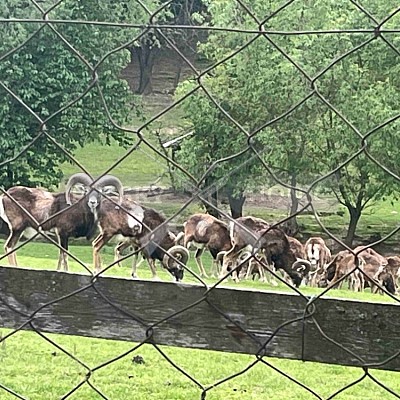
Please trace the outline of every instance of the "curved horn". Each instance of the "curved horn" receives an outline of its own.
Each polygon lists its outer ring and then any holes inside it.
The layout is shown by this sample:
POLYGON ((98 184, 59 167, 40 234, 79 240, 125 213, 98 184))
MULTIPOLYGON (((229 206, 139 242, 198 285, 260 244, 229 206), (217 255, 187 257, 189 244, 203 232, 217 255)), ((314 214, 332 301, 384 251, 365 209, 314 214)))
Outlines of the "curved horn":
MULTIPOLYGON (((176 263, 174 259, 169 256, 172 256, 178 259, 182 264, 186 265, 189 259, 190 255, 189 250, 184 247, 179 245, 174 245, 176 246, 171 247, 165 254, 163 258, 163 264, 168 270, 173 268, 174 266, 171 264, 176 263)), ((181 265, 179 263, 178 268, 181 268, 181 265)))
POLYGON ((72 188, 77 184, 82 184, 87 187, 91 185, 92 181, 92 180, 88 174, 84 173, 77 173, 70 176, 70 177, 67 182, 65 190, 65 195, 66 201, 68 205, 71 205, 71 198, 70 193, 72 188))
POLYGON ((222 251, 218 252, 215 258, 215 262, 222 262, 223 258, 227 252, 228 251, 222 251))
POLYGON ((303 259, 299 259, 293 263, 292 268, 294 270, 300 273, 304 276, 308 274, 309 273, 311 268, 311 263, 307 260, 303 259))
POLYGON ((107 186, 114 186, 116 189, 118 193, 119 197, 119 203, 123 202, 122 201, 123 195, 124 194, 122 182, 116 177, 112 175, 106 175, 102 177, 97 181, 95 187, 100 188, 107 186))

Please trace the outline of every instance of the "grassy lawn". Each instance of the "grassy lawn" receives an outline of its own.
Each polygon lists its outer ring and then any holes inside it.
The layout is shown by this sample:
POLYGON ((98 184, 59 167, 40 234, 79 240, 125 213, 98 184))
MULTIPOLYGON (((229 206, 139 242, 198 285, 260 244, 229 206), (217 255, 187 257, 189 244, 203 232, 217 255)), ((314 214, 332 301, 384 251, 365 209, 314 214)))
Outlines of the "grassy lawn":
MULTIPOLYGON (((155 181, 166 172, 167 168, 166 162, 149 147, 142 143, 138 149, 134 150, 130 155, 119 164, 110 172, 120 178, 125 187, 133 187, 148 186, 155 181)), ((117 142, 111 141, 109 146, 96 143, 92 143, 76 151, 75 157, 89 172, 95 176, 102 174, 111 166, 127 153, 129 150, 119 146, 117 142)), ((74 173, 81 172, 80 168, 74 164, 65 163, 62 168, 65 178, 67 178, 74 173)), ((169 180, 166 174, 161 181, 156 185, 168 184, 169 180)))
MULTIPOLYGON (((135 344, 131 343, 55 335, 45 335, 77 358, 88 368, 95 368, 120 355, 133 350, 123 358, 93 372, 89 382, 108 399, 162 400, 167 399, 201 399, 201 388, 172 366, 157 349, 147 344, 133 351, 135 344), (134 356, 141 356, 144 362, 140 364, 134 362, 134 356)), ((88 370, 35 333, 19 332, 3 341, 0 350, 0 383, 17 392, 25 398, 32 400, 49 400, 60 399, 81 382, 85 380, 88 370)), ((264 363, 260 362, 245 373, 211 389, 206 399, 238 399, 242 400, 263 399, 308 400, 316 397, 275 370, 278 369, 319 394, 322 398, 326 398, 345 386, 361 378, 364 374, 358 369, 296 361, 290 361, 266 358, 264 363)), ((241 371, 254 362, 255 358, 251 356, 199 350, 191 350, 161 346, 161 350, 199 383, 205 387, 209 387, 230 376, 241 371)), ((377 385, 368 377, 334 398, 345 400, 360 400, 390 399, 395 397, 377 385)), ((372 376, 397 393, 400 393, 400 380, 395 372, 371 371, 372 376)), ((95 400, 103 398, 85 383, 67 399, 80 400, 95 400)), ((14 396, 8 394, 0 388, 0 398, 6 400, 15 400, 14 396)), ((9 332, 1 328, 0 332, 4 335, 9 332)))
MULTIPOLYGON (((58 253, 58 248, 51 244, 36 242, 31 242, 25 244, 17 253, 19 266, 22 268, 32 268, 52 270, 56 269, 58 253)), ((393 302, 393 300, 387 296, 383 296, 376 294, 372 294, 367 291, 362 293, 358 293, 344 289, 335 289, 327 292, 324 296, 331 297, 355 299, 368 301, 389 302, 393 302)), ((286 284, 278 282, 278 286, 273 286, 267 283, 260 282, 257 280, 245 280, 237 284, 230 280, 219 283, 219 286, 253 288, 263 290, 276 290, 291 293, 292 291, 286 284)), ((70 245, 70 252, 92 271, 92 260, 91 245, 70 245)), ((114 265, 103 273, 105 276, 120 277, 131 277, 131 257, 121 262, 122 266, 114 265)), ((114 259, 113 243, 104 247, 102 251, 102 258, 103 266, 111 265, 114 259)), ((151 279, 151 272, 145 261, 138 268, 138 274, 141 279, 151 279)), ((70 258, 70 271, 85 274, 89 272, 79 263, 70 258)), ((308 296, 320 294, 324 289, 301 286, 300 291, 308 296)), ((165 281, 172 280, 172 276, 164 269, 157 264, 157 272, 160 279, 165 281)), ((210 275, 212 263, 211 255, 206 251, 202 258, 206 270, 210 275)), ((188 263, 188 269, 196 274, 199 272, 194 258, 194 252, 191 252, 191 256, 188 263)), ((187 270, 184 277, 184 282, 189 283, 199 283, 198 279, 187 270)), ((218 279, 210 277, 204 281, 210 286, 217 283, 218 279)), ((7 265, 7 260, 0 260, 0 265, 7 265)), ((4 241, 0 239, 0 246, 3 247, 4 241)))
MULTIPOLYGON (((136 349, 134 343, 47 334, 48 338, 81 361, 84 365, 78 363, 36 333, 19 331, 0 343, 0 384, 16 392, 25 399, 35 400, 60 399, 87 377, 88 369, 95 369, 90 378, 90 383, 109 399, 135 398, 139 400, 150 399, 201 399, 201 387, 174 368, 156 348, 150 345, 144 345, 136 349), (115 362, 96 368, 126 352, 130 352, 115 362), (135 362, 134 356, 142 356, 144 363, 135 362)), ((277 371, 277 369, 290 376, 311 389, 323 398, 327 398, 345 386, 363 377, 363 371, 359 369, 306 362, 265 358, 263 362, 258 362, 247 372, 219 385, 220 381, 244 370, 255 361, 255 356, 161 346, 161 351, 205 388, 217 385, 207 393, 207 399, 294 399, 315 399, 312 394, 277 371)), ((57 250, 53 245, 35 242, 22 247, 18 253, 21 266, 55 270, 57 250)), ((366 378, 334 398, 341 399, 390 399, 395 397, 372 381, 370 377, 366 378)), ((371 370, 371 375, 393 391, 400 394, 400 380, 397 373, 371 370)), ((354 298, 370 301, 389 301, 388 297, 368 293, 354 293, 344 289, 328 291, 328 296, 354 298)), ((84 383, 79 389, 67 398, 77 400, 95 400, 104 398, 91 388, 88 383, 84 383)), ((91 266, 91 247, 83 245, 72 245, 71 252, 84 262, 91 266)), ((112 267, 105 275, 128 277, 130 273, 129 260, 125 260, 123 267, 112 267)), ((261 289, 291 291, 281 283, 276 289, 264 283, 247 281, 240 286, 261 289)), ((105 264, 113 261, 113 249, 110 245, 102 252, 105 264)), ((140 278, 150 278, 150 271, 144 262, 138 270, 140 278)), ((313 288, 301 288, 302 292, 309 295, 319 293, 321 289, 313 288)), ((16 398, 0 388, 0 399, 9 400, 16 398)), ((84 269, 73 261, 70 270, 83 273, 84 269)), ((164 280, 172 279, 166 271, 159 271, 160 278, 164 280)), ((211 265, 211 257, 205 253, 204 264, 208 269, 211 265)), ((184 282, 196 282, 195 278, 186 273, 184 282)), ((6 336, 10 331, 0 327, 0 335, 6 336)), ((188 267, 197 270, 192 256, 188 267)), ((207 279, 208 284, 216 283, 216 279, 207 279)), ((231 282, 226 282, 225 286, 237 286, 231 282)))

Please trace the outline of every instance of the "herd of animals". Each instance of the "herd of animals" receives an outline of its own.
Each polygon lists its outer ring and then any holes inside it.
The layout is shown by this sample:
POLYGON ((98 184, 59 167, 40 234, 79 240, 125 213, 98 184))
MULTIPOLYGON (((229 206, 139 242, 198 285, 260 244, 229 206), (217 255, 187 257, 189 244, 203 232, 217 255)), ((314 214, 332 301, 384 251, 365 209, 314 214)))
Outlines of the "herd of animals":
POLYGON ((119 263, 123 249, 133 248, 132 276, 137 278, 138 255, 148 262, 153 278, 157 278, 156 261, 169 271, 176 281, 182 280, 189 257, 189 250, 195 245, 195 258, 200 277, 208 277, 201 258, 204 250, 209 250, 213 259, 211 273, 219 278, 230 277, 235 281, 251 278, 258 275, 260 279, 276 285, 276 280, 283 280, 298 287, 302 284, 321 287, 340 287, 347 280, 349 289, 360 292, 369 286, 374 293, 382 288, 389 293, 396 294, 400 278, 400 256, 384 257, 371 248, 356 247, 352 252, 345 250, 333 255, 321 237, 311 237, 304 245, 295 238, 289 236, 281 229, 259 218, 248 216, 238 218, 227 223, 208 214, 195 214, 189 217, 183 225, 183 231, 177 234, 172 232, 164 215, 156 210, 142 205, 124 195, 122 183, 114 175, 106 175, 96 180, 81 172, 71 176, 66 185, 65 192, 53 193, 43 189, 18 186, 10 188, 0 196, 0 216, 7 228, 7 238, 4 249, 10 265, 17 266, 16 248, 22 236, 28 237, 41 233, 51 239, 51 235, 55 235, 60 248, 57 269, 68 270, 68 243, 70 238, 85 237, 92 241, 94 270, 98 274, 102 269, 100 250, 113 238, 118 237, 118 243, 115 249, 115 263, 119 263))

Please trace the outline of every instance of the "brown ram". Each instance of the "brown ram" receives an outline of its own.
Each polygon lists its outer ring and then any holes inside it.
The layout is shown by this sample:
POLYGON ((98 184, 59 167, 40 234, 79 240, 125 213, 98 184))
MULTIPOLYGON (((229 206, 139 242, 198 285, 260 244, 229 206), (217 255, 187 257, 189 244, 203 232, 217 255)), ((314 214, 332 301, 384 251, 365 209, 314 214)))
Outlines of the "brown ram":
POLYGON ((205 247, 209 250, 213 258, 213 271, 218 270, 218 264, 221 257, 226 252, 232 247, 227 225, 227 224, 212 216, 207 214, 194 214, 185 221, 184 226, 184 231, 176 237, 177 243, 183 238, 183 243, 184 247, 189 248, 192 243, 200 244, 202 247, 196 249, 195 260, 200 272, 200 276, 207 277, 201 258, 205 247))
POLYGON ((387 268, 387 259, 372 249, 359 246, 352 251, 358 256, 358 268, 356 268, 355 257, 353 253, 349 251, 343 251, 336 255, 328 265, 326 269, 327 273, 334 274, 332 279, 326 279, 331 287, 340 286, 346 278, 349 282, 349 289, 357 291, 363 290, 365 286, 371 286, 371 291, 375 292, 379 286, 383 287, 390 293, 394 294, 396 291, 395 282, 393 276, 387 268))
POLYGON ((184 271, 182 266, 187 264, 189 257, 189 251, 182 246, 175 244, 176 236, 169 230, 167 226, 160 228, 161 224, 165 224, 166 219, 162 214, 155 210, 150 208, 143 208, 144 212, 143 223, 145 226, 141 233, 131 238, 126 238, 117 245, 115 249, 115 257, 116 261, 119 259, 121 251, 127 247, 132 246, 135 252, 132 264, 132 277, 137 279, 137 259, 139 255, 139 249, 143 249, 140 252, 147 261, 151 271, 153 279, 157 279, 157 274, 155 264, 156 260, 160 261, 161 265, 169 271, 174 277, 178 281, 182 280, 184 271), (150 232, 158 228, 153 240, 149 240, 149 236, 150 232), (175 261, 175 257, 179 262, 175 261))
POLYGON ((223 273, 225 274, 237 266, 236 261, 242 250, 248 246, 251 246, 253 252, 257 253, 261 251, 265 257, 268 265, 272 265, 277 269, 281 269, 286 272, 297 287, 301 284, 302 279, 308 274, 310 263, 306 260, 302 259, 298 260, 290 247, 289 239, 282 230, 276 227, 271 228, 269 224, 261 219, 249 216, 247 217, 242 217, 230 222, 229 229, 232 245, 232 249, 225 255, 223 263, 223 273))
POLYGON ((69 237, 85 237, 89 240, 96 231, 97 213, 103 198, 101 192, 105 191, 105 186, 114 186, 121 199, 123 191, 122 184, 115 176, 107 175, 101 178, 91 187, 93 181, 87 174, 79 173, 71 176, 67 183, 65 193, 51 193, 43 189, 20 186, 13 187, 0 197, 0 216, 7 224, 10 232, 4 247, 10 265, 17 265, 17 259, 14 250, 22 234, 26 235, 41 230, 46 232, 53 231, 56 235, 61 248, 59 253, 58 270, 63 266, 64 270, 68 270, 68 258, 63 249, 68 251, 69 237), (82 187, 85 196, 78 198, 70 193, 71 189, 78 184, 82 187))

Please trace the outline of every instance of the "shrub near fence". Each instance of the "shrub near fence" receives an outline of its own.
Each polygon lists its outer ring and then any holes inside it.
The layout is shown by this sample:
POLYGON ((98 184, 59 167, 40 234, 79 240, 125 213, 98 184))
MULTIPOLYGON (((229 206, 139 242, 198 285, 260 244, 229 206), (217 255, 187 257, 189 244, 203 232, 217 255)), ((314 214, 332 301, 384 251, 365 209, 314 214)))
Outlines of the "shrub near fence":
MULTIPOLYGON (((138 342, 134 350, 148 343, 153 346, 166 345, 255 355, 247 370, 258 364, 268 365, 267 356, 359 367, 363 372, 363 378, 368 377, 389 396, 400 397, 400 395, 373 376, 373 369, 400 370, 400 338, 398 334, 399 304, 397 297, 392 296, 394 303, 377 303, 330 298, 324 296, 331 288, 325 289, 313 296, 305 295, 302 290, 286 283, 290 293, 283 293, 272 291, 221 287, 223 279, 211 284, 197 276, 194 271, 186 271, 198 280, 197 284, 178 284, 103 277, 103 273, 87 275, 11 267, 0 267, 0 327, 12 329, 0 341, 4 343, 23 329, 32 331, 59 349, 54 342, 44 336, 45 332, 138 342)), ((121 48, 116 44, 115 50, 126 48, 146 31, 152 29, 190 66, 189 62, 165 32, 172 30, 194 28, 187 26, 158 25, 156 16, 170 3, 165 3, 154 13, 143 7, 149 15, 147 24, 76 20, 62 21, 56 19, 33 0, 29 5, 40 11, 40 18, 0 18, 0 23, 19 26, 34 24, 40 29, 52 29, 55 33, 54 40, 62 40, 69 48, 72 55, 82 60, 78 50, 57 30, 60 24, 81 25, 88 29, 99 24, 117 28, 136 27, 142 31, 121 48)), ((38 135, 20 152, 21 156, 40 137, 58 146, 56 133, 45 130, 47 121, 4 82, 0 82, 3 89, 23 110, 33 115, 38 124, 38 135)), ((116 354, 114 358, 89 370, 84 378, 63 395, 63 399, 72 398, 82 385, 88 385, 100 398, 109 399, 93 382, 96 371, 118 360, 126 354, 116 354)), ((149 120, 136 130, 118 126, 110 119, 115 128, 137 135, 138 143, 149 148, 164 158, 169 158, 142 135, 146 127, 182 102, 183 98, 149 120)), ((173 362, 165 353, 160 353, 176 370, 176 374, 185 374, 199 389, 199 398, 205 399, 218 386, 227 381, 234 381, 243 371, 229 375, 212 385, 203 385, 173 362)), ((300 35, 305 32, 272 32, 260 21, 259 29, 242 33, 261 40, 266 39, 273 43, 273 36, 280 34, 300 35)), ((365 139, 373 140, 373 131, 359 138, 360 148, 327 176, 333 175, 361 153, 369 151, 365 139)), ((361 30, 363 34, 386 41, 383 23, 375 21, 372 26, 361 30)), ((210 94, 201 79, 206 73, 212 73, 215 65, 201 73, 193 70, 198 85, 185 98, 200 90, 210 94)), ((192 189, 196 195, 192 198, 208 202, 202 181, 193 180, 192 189)), ((25 395, 4 384, 0 374, 0 389, 11 398, 25 399, 25 395)), ((209 95, 210 101, 234 124, 244 133, 249 133, 209 95)), ((0 57, 0 63, 9 59, 28 43, 29 38, 0 57)), ((358 382, 350 382, 328 397, 339 397, 358 382)), ((309 201, 299 212, 312 205, 313 183, 308 190, 297 189, 306 194, 309 201)), ((299 382, 295 382, 315 398, 321 398, 314 390, 299 382)), ((233 2, 243 12, 256 17, 241 1, 233 2)), ((276 45, 281 53, 301 72, 301 68, 292 60, 290 55, 276 45)), ((219 61, 219 66, 243 50, 245 46, 219 61)), ((196 27, 198 29, 239 31, 234 28, 196 27)), ((346 118, 326 101, 326 106, 339 118, 346 118)), ((124 159, 133 154, 138 148, 137 143, 126 152, 124 159)), ((95 78, 88 89, 102 91, 95 78)), ((283 12, 293 2, 288 2, 273 13, 283 12)), ((249 139, 248 150, 257 156, 257 151, 249 139)), ((319 96, 324 102, 324 96, 314 87, 311 95, 319 96)), ((79 361, 71 351, 60 349, 72 359, 79 361)), ((2 161, 2 167, 19 158, 18 156, 2 161)), ((90 67, 94 78, 101 64, 90 67)), ((320 35, 341 34, 345 31, 324 32, 320 35)), ((325 231, 335 241, 342 244, 340 239, 325 231)), ((122 159, 111 165, 107 173, 120 163, 122 159)), ((393 118, 375 129, 377 130, 392 122, 393 118)), ((359 12, 365 16, 370 17, 360 6, 359 12)), ((175 167, 185 173, 182 167, 176 163, 175 167)), ((346 34, 356 34, 358 30, 351 30, 346 34)), ((270 167, 260 159, 266 170, 270 167)), ((235 158, 234 153, 225 156, 235 158)), ((335 59, 328 68, 334 67, 335 59)), ((284 374, 293 383, 293 378, 284 374)), ((212 172, 211 167, 205 177, 212 172)), ((104 107, 107 116, 107 103, 104 107)))

